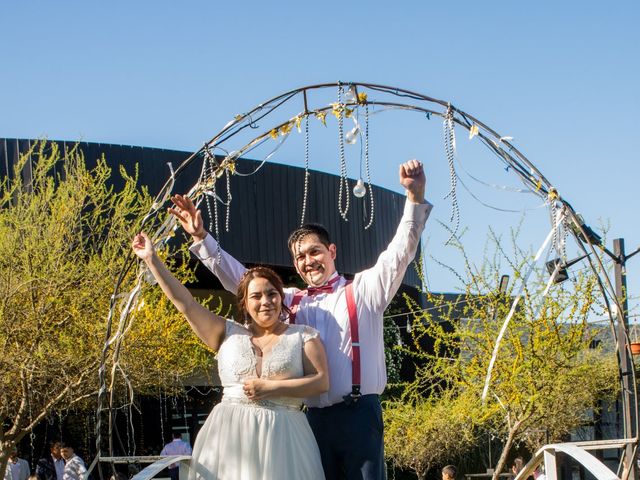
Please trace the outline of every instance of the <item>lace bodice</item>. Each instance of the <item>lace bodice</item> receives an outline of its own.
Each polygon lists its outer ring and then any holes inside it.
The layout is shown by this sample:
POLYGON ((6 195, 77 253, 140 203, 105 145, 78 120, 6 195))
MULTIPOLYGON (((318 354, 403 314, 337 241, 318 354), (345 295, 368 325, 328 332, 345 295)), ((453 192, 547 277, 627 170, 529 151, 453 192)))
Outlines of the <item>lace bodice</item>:
MULTIPOLYGON (((245 381, 252 378, 257 378, 257 360, 251 342, 251 332, 245 327, 231 320, 227 320, 225 338, 217 354, 219 375, 224 389, 224 398, 246 399, 242 388, 245 381)), ((263 356, 260 379, 281 379, 298 378, 303 376, 302 352, 304 343, 318 336, 318 332, 313 328, 303 325, 289 325, 286 331, 278 338, 269 351, 263 356)), ((301 398, 271 398, 269 402, 279 404, 296 406, 301 404, 301 398)))

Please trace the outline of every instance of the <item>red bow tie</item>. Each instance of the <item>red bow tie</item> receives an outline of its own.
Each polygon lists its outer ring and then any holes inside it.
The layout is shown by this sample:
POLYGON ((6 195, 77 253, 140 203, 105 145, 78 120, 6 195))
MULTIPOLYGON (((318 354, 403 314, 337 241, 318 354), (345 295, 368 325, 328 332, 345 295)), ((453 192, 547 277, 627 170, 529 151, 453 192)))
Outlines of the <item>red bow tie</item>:
POLYGON ((317 287, 307 287, 307 294, 310 296, 314 296, 321 293, 329 293, 333 292, 333 286, 336 281, 341 277, 337 276, 325 284, 321 286, 317 287))

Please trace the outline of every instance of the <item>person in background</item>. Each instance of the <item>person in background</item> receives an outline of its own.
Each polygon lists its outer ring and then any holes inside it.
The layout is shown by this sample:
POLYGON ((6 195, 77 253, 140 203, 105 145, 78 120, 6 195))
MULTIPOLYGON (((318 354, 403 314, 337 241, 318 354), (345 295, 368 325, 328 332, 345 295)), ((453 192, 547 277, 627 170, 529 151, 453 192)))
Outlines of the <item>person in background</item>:
POLYGON ((28 480, 30 473, 30 467, 27 461, 18 457, 18 452, 17 447, 13 447, 12 453, 10 454, 6 468, 5 473, 4 480, 28 480))
POLYGON ((448 465, 443 468, 441 472, 442 478, 442 480, 456 480, 457 470, 457 468, 453 465, 448 465))
POLYGON ((63 480, 84 480, 84 475, 87 471, 84 461, 79 456, 75 454, 74 449, 72 444, 68 442, 62 442, 60 451, 65 463, 63 480))
MULTIPOLYGON (((192 455, 192 449, 190 445, 182 439, 181 433, 177 432, 173 432, 173 440, 165 445, 160 454, 162 456, 185 455, 192 455)), ((171 480, 179 480, 179 463, 171 463, 168 468, 171 480)))
POLYGON ((523 457, 519 456, 514 459, 512 464, 511 469, 512 478, 515 478, 523 468, 524 466, 524 461, 523 457))
POLYGON ((38 480, 63 480, 65 463, 61 455, 60 450, 61 444, 59 440, 52 440, 49 445, 50 454, 39 459, 36 466, 36 475, 38 476, 38 480))

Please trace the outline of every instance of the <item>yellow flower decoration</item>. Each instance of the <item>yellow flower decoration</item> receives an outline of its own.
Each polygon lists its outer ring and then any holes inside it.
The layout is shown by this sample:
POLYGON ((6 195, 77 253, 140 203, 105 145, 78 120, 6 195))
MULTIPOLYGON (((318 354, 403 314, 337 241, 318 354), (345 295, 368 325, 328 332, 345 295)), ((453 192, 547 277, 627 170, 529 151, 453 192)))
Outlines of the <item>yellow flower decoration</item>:
POLYGON ((362 93, 358 93, 358 102, 359 104, 363 104, 366 103, 367 99, 367 94, 364 92, 360 92, 362 93))
POLYGON ((236 116, 235 114, 234 120, 238 121, 242 119, 243 117, 243 115, 237 114, 236 116))
POLYGON ((277 140, 278 136, 278 132, 277 129, 272 129, 269 133, 269 135, 272 139, 277 140))
POLYGON ((236 168, 236 162, 234 161, 228 161, 226 168, 233 174, 235 174, 236 168))
POLYGON ((345 114, 345 118, 350 118, 352 116, 353 110, 354 109, 344 108, 345 114))
POLYGON ((281 127, 280 128, 280 135, 285 136, 288 134, 289 134, 293 127, 293 122, 288 122, 290 123, 285 124, 281 127))
POLYGON ((202 191, 211 190, 215 182, 213 179, 208 179, 207 181, 202 183, 199 190, 202 191))
POLYGON ((475 124, 474 124, 470 127, 469 132, 469 139, 471 140, 473 137, 478 135, 479 133, 479 129, 477 125, 475 124))
POLYGON ((332 108, 332 112, 331 113, 338 119, 339 119, 344 109, 344 105, 340 103, 336 102, 331 104, 332 108))
POLYGON ((539 191, 541 189, 542 183, 541 179, 538 179, 536 183, 536 191, 539 191))
POLYGON ((301 133, 301 122, 302 118, 301 115, 299 115, 294 118, 294 122, 297 129, 298 133, 301 133))
POLYGON ((216 178, 221 178, 223 175, 225 170, 225 166, 223 165, 215 169, 214 174, 216 178))
POLYGON ((320 120, 325 127, 326 127, 326 117, 327 113, 325 112, 316 112, 315 114, 316 118, 320 120))

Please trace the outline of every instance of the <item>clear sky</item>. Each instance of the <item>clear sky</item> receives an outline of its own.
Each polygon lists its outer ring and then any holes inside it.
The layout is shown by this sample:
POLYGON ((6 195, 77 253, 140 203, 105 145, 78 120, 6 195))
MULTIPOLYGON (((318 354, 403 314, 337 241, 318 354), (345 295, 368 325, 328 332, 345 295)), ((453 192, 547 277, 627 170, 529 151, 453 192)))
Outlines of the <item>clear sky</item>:
MULTIPOLYGON (((0 1, 0 137, 63 139, 148 146, 195 151, 233 117, 282 92, 304 85, 337 81, 371 82, 405 88, 448 101, 479 119, 501 134, 514 137, 513 142, 594 228, 609 224, 608 238, 625 237, 628 252, 640 246, 640 228, 637 223, 639 154, 640 1, 443 2, 423 1, 228 2, 204 1, 16 2, 0 1)), ((386 121, 371 120, 373 182, 397 190, 397 164, 414 156, 424 161, 430 178, 429 197, 436 207, 424 239, 430 254, 443 261, 450 260, 437 219, 447 224, 452 204, 443 198, 449 183, 440 120, 427 121, 413 114, 391 113, 386 121)), ((522 243, 536 250, 550 226, 529 216, 548 217, 544 208, 530 213, 510 214, 483 207, 470 196, 460 192, 462 224, 471 228, 467 240, 479 262, 488 224, 503 232, 521 222, 534 226, 523 230, 522 243)), ((464 131, 458 131, 459 160, 486 182, 518 186, 518 179, 505 173, 486 149, 470 149, 464 131)), ((474 193, 497 207, 522 210, 538 205, 538 198, 486 193, 467 179, 474 193)), ((337 145, 319 139, 312 148, 311 167, 338 174, 337 145)), ((428 270, 429 286, 436 291, 456 288, 445 271, 434 264, 428 270)), ((640 255, 628 263, 630 294, 640 296, 640 255)), ((301 166, 301 152, 295 142, 272 160, 301 166)), ((351 153, 349 176, 358 177, 358 155, 351 153)))

